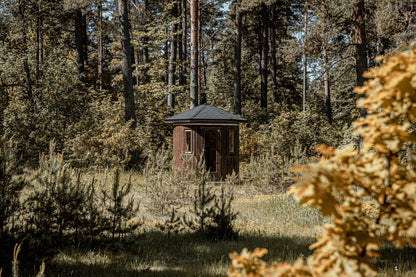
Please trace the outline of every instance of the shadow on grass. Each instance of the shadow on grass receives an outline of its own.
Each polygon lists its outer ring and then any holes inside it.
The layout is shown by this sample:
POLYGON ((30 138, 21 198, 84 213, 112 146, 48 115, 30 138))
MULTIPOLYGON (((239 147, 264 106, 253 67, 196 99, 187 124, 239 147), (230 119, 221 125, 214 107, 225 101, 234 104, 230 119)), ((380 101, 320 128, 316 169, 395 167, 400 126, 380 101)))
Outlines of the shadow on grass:
MULTIPOLYGON (((228 255, 232 252, 240 252, 244 248, 251 250, 258 248, 266 248, 270 251, 263 258, 267 263, 278 262, 293 262, 300 257, 306 257, 313 253, 308 246, 316 241, 314 237, 284 236, 270 236, 262 234, 242 234, 237 241, 220 240, 214 241, 207 239, 196 233, 187 233, 168 236, 158 231, 144 234, 127 236, 113 242, 108 239, 96 240, 93 247, 87 242, 79 243, 75 248, 74 244, 70 244, 60 249, 49 249, 45 252, 46 247, 41 249, 31 249, 23 245, 20 260, 21 276, 35 276, 42 259, 45 258, 46 266, 46 276, 171 276, 224 276, 231 265, 228 255)), ((385 242, 380 258, 375 261, 378 268, 382 271, 393 271, 406 272, 414 269, 416 262, 416 249, 409 247, 398 249, 385 242)), ((4 276, 11 276, 12 248, 1 256, 4 276)), ((10 242, 1 246, 13 247, 10 242)))
MULTIPOLYGON (((311 237, 288 237, 270 236, 259 234, 249 234, 241 235, 238 240, 229 241, 225 240, 212 241, 203 237, 199 234, 189 233, 168 236, 158 232, 127 236, 113 243, 109 240, 96 241, 94 249, 86 243, 81 243, 76 247, 69 245, 53 252, 49 252, 46 258, 46 276, 224 276, 231 264, 228 254, 232 252, 240 252, 244 248, 251 250, 258 248, 267 248, 270 252, 263 258, 268 262, 292 262, 302 256, 310 255, 309 245, 316 240, 311 237)), ((42 255, 40 251, 36 257, 31 257, 22 254, 21 260, 22 276, 34 276, 41 262, 42 255)))
POLYGON ((383 247, 380 252, 380 256, 376 259, 375 263, 378 269, 381 269, 387 271, 391 271, 396 272, 397 275, 400 272, 405 272, 410 271, 416 269, 416 249, 410 246, 406 246, 401 249, 396 247, 389 242, 383 242, 383 247))

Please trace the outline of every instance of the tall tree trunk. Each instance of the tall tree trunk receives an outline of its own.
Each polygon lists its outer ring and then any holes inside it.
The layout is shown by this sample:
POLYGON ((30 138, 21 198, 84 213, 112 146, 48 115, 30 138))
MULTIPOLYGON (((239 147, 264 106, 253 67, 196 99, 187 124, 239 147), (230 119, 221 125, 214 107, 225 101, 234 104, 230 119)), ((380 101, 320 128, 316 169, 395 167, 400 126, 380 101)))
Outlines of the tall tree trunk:
POLYGON ((241 50, 242 36, 241 32, 242 26, 242 19, 241 4, 239 1, 235 6, 235 34, 234 57, 234 112, 236 114, 241 114, 241 50))
POLYGON ((181 44, 182 54, 180 76, 180 84, 185 86, 186 82, 186 75, 187 71, 186 71, 187 51, 187 26, 188 22, 187 21, 187 0, 181 0, 182 20, 182 37, 181 44))
MULTIPOLYGON (((277 70, 276 49, 276 30, 275 28, 272 24, 270 27, 270 53, 271 57, 270 62, 271 74, 271 78, 273 89, 273 100, 274 104, 279 102, 279 97, 277 89, 278 85, 277 84, 277 70)), ((273 21, 275 15, 274 12, 275 12, 273 8, 272 7, 272 12, 273 14, 272 19, 273 21)))
MULTIPOLYGON (((168 107, 170 108, 174 108, 175 102, 174 88, 176 79, 175 72, 176 67, 175 65, 177 57, 177 34, 176 36, 177 28, 177 24, 175 23, 171 25, 171 37, 170 48, 169 67, 168 72, 169 70, 168 83, 169 90, 168 101, 168 107)), ((175 21, 177 17, 177 10, 178 6, 176 1, 172 9, 172 17, 175 21)))
POLYGON ((23 61, 23 66, 25 74, 26 90, 27 97, 29 101, 30 105, 30 110, 34 110, 33 88, 32 87, 31 73, 29 65, 28 53, 27 52, 28 48, 27 43, 27 36, 26 15, 25 16, 26 8, 26 3, 22 3, 22 1, 18 1, 18 7, 21 18, 21 22, 22 24, 21 29, 22 43, 24 56, 23 61))
POLYGON ((42 29, 43 25, 42 4, 42 0, 38 0, 37 13, 37 18, 36 39, 36 86, 38 86, 42 73, 41 66, 43 62, 43 42, 42 29))
POLYGON ((261 57, 260 64, 261 86, 261 101, 260 105, 262 108, 267 109, 267 83, 268 71, 267 67, 268 63, 268 28, 269 22, 268 7, 262 2, 261 11, 262 24, 261 37, 261 54, 260 59, 261 57))
POLYGON ((99 90, 102 91, 103 87, 103 23, 102 4, 102 0, 98 0, 98 80, 99 90))
POLYGON ((193 108, 198 105, 198 0, 191 0, 190 4, 191 24, 191 35, 190 44, 191 58, 190 65, 191 69, 190 76, 190 107, 193 108))
POLYGON ((134 50, 132 54, 133 54, 134 58, 134 70, 135 74, 134 79, 134 84, 136 85, 140 85, 140 80, 139 63, 139 52, 138 50, 134 50))
MULTIPOLYGON (((363 86, 365 79, 363 75, 368 68, 366 53, 366 36, 364 16, 364 0, 358 0, 354 7, 354 17, 355 15, 354 22, 355 39, 356 53, 356 86, 363 86)), ((358 117, 366 117, 367 114, 365 108, 358 108, 358 117)), ((363 139, 360 135, 358 149, 362 149, 363 145, 363 139)), ((359 97, 364 97, 364 95, 360 95, 359 97)))
POLYGON ((328 56, 326 48, 326 46, 323 46, 323 58, 324 78, 324 84, 325 98, 325 102, 326 110, 327 120, 330 125, 333 121, 332 116, 331 99, 330 94, 329 71, 328 56))
POLYGON ((183 40, 184 39, 182 29, 183 31, 183 21, 182 23, 183 13, 182 0, 179 0, 178 8, 178 12, 181 19, 181 20, 178 25, 179 30, 181 30, 177 35, 177 57, 179 61, 178 74, 178 83, 180 86, 184 85, 183 80, 183 72, 184 68, 183 61, 184 59, 183 54, 183 50, 182 46, 183 40))
POLYGON ((133 45, 131 45, 131 55, 132 73, 132 78, 133 86, 138 85, 139 85, 138 74, 138 64, 135 62, 138 61, 137 52, 137 51, 133 45))
MULTIPOLYGON (((201 96, 200 97, 201 92, 204 93, 206 92, 202 90, 205 88, 203 84, 204 72, 204 57, 202 36, 201 15, 201 10, 199 6, 198 9, 198 14, 197 27, 198 47, 198 87, 199 99, 201 96)), ((199 100, 199 104, 201 103, 200 98, 199 100)))
POLYGON ((305 2, 304 19, 304 26, 303 51, 303 84, 302 103, 302 109, 304 113, 306 110, 306 104, 307 84, 308 80, 307 65, 307 61, 306 44, 307 32, 308 32, 307 28, 308 16, 308 1, 305 2))
POLYGON ((86 32, 85 27, 84 17, 82 13, 81 9, 76 9, 75 12, 75 19, 74 17, 75 23, 75 34, 76 54, 76 58, 78 66, 78 70, 81 74, 85 70, 86 58, 84 46, 85 46, 85 37, 84 32, 86 32))
MULTIPOLYGON (((142 56, 143 66, 143 83, 146 84, 150 82, 150 77, 148 74, 148 63, 150 62, 149 55, 149 51, 147 43, 148 43, 148 37, 149 36, 145 35, 141 38, 142 48, 143 46, 142 50, 143 58, 142 56)), ((149 1, 145 0, 143 1, 144 9, 143 7, 144 12, 143 17, 145 18, 144 22, 145 28, 144 32, 147 32, 147 28, 146 26, 148 22, 147 17, 148 6, 148 2, 149 1)))
MULTIPOLYGON (((364 18, 364 0, 360 0, 355 3, 354 9, 354 13, 355 17, 354 22, 355 40, 356 52, 356 86, 363 86, 365 79, 363 76, 364 73, 368 68, 366 53, 366 34, 364 18)), ((359 117, 365 117, 366 113, 365 109, 359 108, 359 117)))
POLYGON ((82 37, 83 55, 84 65, 87 65, 88 63, 88 43, 87 28, 86 15, 83 15, 82 18, 82 37))
POLYGON ((133 87, 132 72, 131 56, 130 33, 130 26, 128 14, 128 0, 118 0, 119 19, 120 25, 120 33, 122 53, 122 64, 123 84, 125 103, 125 118, 126 122, 131 120, 132 122, 130 126, 131 129, 136 129, 137 121, 136 123, 135 104, 133 87))
MULTIPOLYGON (((169 46, 170 44, 168 40, 166 40, 165 43, 164 48, 165 46, 164 52, 165 68, 164 81, 166 85, 168 84, 169 72, 169 64, 170 48, 169 46)), ((166 37, 167 36, 169 32, 168 27, 166 27, 165 30, 166 37)))

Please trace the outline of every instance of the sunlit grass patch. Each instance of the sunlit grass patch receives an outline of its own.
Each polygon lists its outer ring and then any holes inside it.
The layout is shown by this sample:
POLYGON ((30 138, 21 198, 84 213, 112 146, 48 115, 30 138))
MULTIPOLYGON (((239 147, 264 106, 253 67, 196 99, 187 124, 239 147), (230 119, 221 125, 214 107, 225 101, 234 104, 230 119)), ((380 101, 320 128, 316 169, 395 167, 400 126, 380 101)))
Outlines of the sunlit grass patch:
POLYGON ((320 232, 318 227, 324 224, 327 220, 317 210, 307 206, 301 206, 291 195, 259 195, 252 198, 236 199, 234 202, 234 208, 240 213, 235 223, 237 228, 244 231, 253 232, 263 232, 267 234, 286 234, 302 236, 306 234, 312 237, 316 237, 320 232))

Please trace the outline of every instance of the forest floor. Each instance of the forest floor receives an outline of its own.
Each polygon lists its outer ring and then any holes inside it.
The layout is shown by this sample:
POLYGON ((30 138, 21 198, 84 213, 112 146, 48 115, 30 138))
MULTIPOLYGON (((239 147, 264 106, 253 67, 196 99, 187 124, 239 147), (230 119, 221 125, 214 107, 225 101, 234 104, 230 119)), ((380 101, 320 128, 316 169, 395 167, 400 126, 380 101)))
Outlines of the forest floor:
MULTIPOLYGON (((61 250, 47 262, 47 276, 224 276, 231 265, 228 253, 239 252, 245 247, 252 251, 256 248, 268 248, 268 254, 263 258, 267 262, 293 262, 300 258, 306 259, 312 252, 309 248, 322 231, 320 227, 328 221, 317 210, 299 205, 291 196, 276 192, 269 188, 240 185, 234 186, 233 210, 239 213, 233 225, 239 233, 237 240, 210 240, 190 231, 168 234, 157 227, 160 222, 169 217, 169 211, 161 211, 162 198, 155 199, 154 192, 144 178, 136 175, 131 178, 135 185, 132 192, 140 202, 138 216, 143 223, 136 233, 122 238, 115 243, 92 251, 80 246, 61 250)), ((390 245, 386 245, 376 263, 379 268, 380 276, 416 276, 416 251, 410 247, 399 251, 390 245)), ((177 209, 181 211, 191 210, 191 203, 177 209)))
MULTIPOLYGON (((166 186, 163 182, 153 182, 138 174, 130 175, 122 174, 121 183, 126 182, 130 177, 133 184, 131 195, 135 197, 139 209, 135 220, 139 220, 142 224, 134 233, 112 240, 94 242, 94 245, 74 245, 55 251, 46 260, 46 276, 224 276, 231 265, 229 254, 233 252, 239 253, 245 248, 251 251, 257 248, 267 248, 268 252, 263 258, 267 263, 278 262, 293 262, 300 258, 306 259, 313 251, 308 248, 322 232, 320 226, 329 221, 316 210, 306 206, 300 206, 294 198, 270 187, 239 184, 233 186, 234 201, 232 203, 233 210, 239 213, 233 225, 238 232, 238 238, 234 240, 211 240, 191 231, 184 230, 177 233, 168 234, 160 230, 159 225, 169 218, 171 207, 176 207, 178 214, 191 213, 194 187, 182 187, 179 191, 166 186)), ((379 276, 416 276, 416 252, 412 247, 399 250, 387 244, 376 262, 380 272, 379 276)), ((221 184, 211 183, 213 190, 218 192, 221 184)), ((34 268, 28 270, 36 273, 38 266, 30 265, 34 268)))

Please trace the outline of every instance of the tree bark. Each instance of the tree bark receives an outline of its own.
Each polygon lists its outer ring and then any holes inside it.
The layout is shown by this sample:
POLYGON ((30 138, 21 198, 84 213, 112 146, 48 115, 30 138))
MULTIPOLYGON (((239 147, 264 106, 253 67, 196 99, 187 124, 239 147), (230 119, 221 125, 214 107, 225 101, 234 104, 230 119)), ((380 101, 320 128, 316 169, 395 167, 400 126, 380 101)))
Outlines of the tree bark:
POLYGON ((201 17, 201 10, 199 6, 198 8, 198 17, 197 24, 198 28, 197 32, 198 42, 198 89, 199 99, 198 104, 201 104, 201 93, 205 93, 206 92, 202 90, 205 89, 206 84, 205 79, 206 81, 205 70, 205 60, 203 48, 202 32, 201 17))
POLYGON ((136 120, 135 107, 134 93, 133 88, 132 71, 131 56, 130 33, 130 26, 128 14, 128 0, 118 0, 119 19, 120 25, 120 33, 122 53, 122 64, 123 86, 125 102, 125 118, 126 122, 131 121, 130 128, 134 130, 137 124, 136 120))
POLYGON ((102 1, 98 0, 98 81, 99 91, 102 91, 103 87, 103 36, 103 24, 102 5, 102 1))
MULTIPOLYGON (((270 61, 271 69, 271 78, 273 89, 273 100, 274 104, 279 102, 279 97, 277 89, 278 85, 277 84, 277 70, 276 49, 276 31, 275 27, 271 25, 270 28, 270 53, 271 57, 270 61)), ((272 9, 273 14, 274 13, 274 9, 272 9)), ((272 19, 274 18, 272 15, 272 19)))
POLYGON ((198 105, 198 0, 191 0, 190 4, 191 24, 191 33, 190 46, 191 56, 190 65, 191 69, 190 76, 190 107, 193 108, 198 105))
MULTIPOLYGON (((364 86, 365 79, 363 76, 364 73, 368 68, 366 53, 366 34, 364 18, 364 0, 360 0, 355 3, 354 9, 354 13, 355 17, 354 22, 355 40, 356 54, 356 86, 364 86)), ((366 113, 365 109, 359 108, 359 117, 365 117, 366 113)))
POLYGON ((187 18, 187 1, 185 0, 181 0, 182 23, 182 30, 181 49, 182 57, 181 61, 180 78, 180 85, 185 85, 186 83, 186 73, 187 73, 186 69, 186 65, 185 61, 187 60, 187 23, 188 25, 187 18))
POLYGON ((183 80, 183 71, 184 67, 183 62, 184 58, 183 57, 183 52, 182 43, 184 38, 183 37, 183 31, 182 33, 183 27, 183 21, 182 23, 183 13, 182 0, 179 0, 178 11, 179 17, 180 15, 181 20, 178 25, 180 32, 178 32, 177 37, 177 57, 179 61, 178 72, 178 83, 180 86, 184 85, 183 80))
MULTIPOLYGON (((146 84, 150 82, 150 77, 148 74, 148 63, 150 62, 149 55, 149 50, 147 45, 148 41, 148 37, 149 36, 145 35, 141 38, 142 49, 143 75, 143 83, 146 84)), ((148 2, 149 1, 145 0, 143 1, 144 9, 143 7, 144 12, 143 17, 145 18, 143 26, 144 25, 146 26, 148 22, 147 18, 148 2)), ((145 26, 144 30, 146 33, 147 29, 145 26)))
POLYGON ((267 83, 268 71, 267 67, 268 63, 268 28, 269 22, 268 9, 266 5, 262 2, 261 9, 262 24, 261 39, 260 71, 261 79, 261 102, 260 104, 261 108, 267 109, 267 88, 268 84, 267 83))
POLYGON ((22 3, 20 0, 18 3, 18 7, 21 18, 21 22, 22 24, 21 29, 22 43, 24 56, 23 61, 23 66, 25 74, 26 90, 27 97, 29 101, 30 105, 30 110, 33 111, 34 109, 33 88, 32 87, 31 73, 29 65, 28 53, 27 52, 28 48, 27 43, 27 36, 26 15, 25 16, 26 8, 26 3, 22 3))
POLYGON ((37 87, 42 74, 41 66, 43 62, 43 40, 42 31, 43 23, 42 4, 42 0, 38 0, 37 13, 37 18, 36 39, 36 85, 37 87))
POLYGON ((76 9, 75 12, 75 19, 74 17, 75 23, 75 34, 76 54, 76 58, 78 66, 78 70, 80 73, 84 72, 86 63, 87 62, 86 57, 87 56, 86 51, 86 26, 85 17, 82 13, 81 9, 76 9))
MULTIPOLYGON (((169 44, 170 44, 168 40, 166 40, 165 43, 164 56, 165 64, 165 68, 164 81, 166 85, 168 84, 169 72, 169 63, 170 49, 169 44)), ((167 26, 165 29, 165 33, 167 37, 169 31, 167 26)))
POLYGON ((86 15, 83 15, 82 18, 82 37, 83 55, 84 65, 87 65, 88 63, 88 43, 87 28, 86 15))
MULTIPOLYGON (((170 108, 174 108, 175 102, 175 97, 174 93, 173 88, 175 85, 176 80, 175 71, 176 67, 175 65, 177 57, 177 34, 176 36, 177 28, 177 24, 175 24, 177 23, 171 24, 171 33, 170 51, 168 75, 168 86, 169 90, 168 101, 168 107, 170 108)), ((172 18, 176 20, 177 16, 177 2, 175 2, 173 7, 172 10, 172 18)))
POLYGON ((304 17, 304 29, 303 48, 303 84, 302 103, 302 108, 303 112, 306 112, 306 105, 307 85, 308 75, 307 70, 307 62, 306 43, 307 32, 308 10, 308 3, 306 0, 305 4, 304 17))
POLYGON ((240 8, 241 3, 239 1, 235 9, 235 34, 234 57, 234 113, 241 115, 241 50, 242 36, 241 32, 242 26, 242 14, 240 8))
POLYGON ((322 51, 323 55, 323 59, 324 77, 324 82, 325 100, 325 104, 326 110, 327 120, 330 125, 333 121, 332 117, 331 98, 330 94, 329 71, 328 57, 326 47, 324 46, 322 51))

